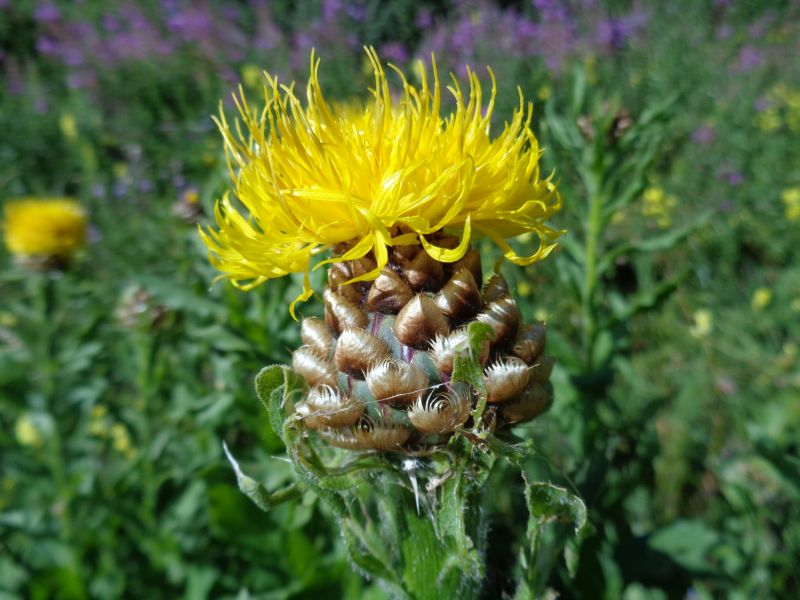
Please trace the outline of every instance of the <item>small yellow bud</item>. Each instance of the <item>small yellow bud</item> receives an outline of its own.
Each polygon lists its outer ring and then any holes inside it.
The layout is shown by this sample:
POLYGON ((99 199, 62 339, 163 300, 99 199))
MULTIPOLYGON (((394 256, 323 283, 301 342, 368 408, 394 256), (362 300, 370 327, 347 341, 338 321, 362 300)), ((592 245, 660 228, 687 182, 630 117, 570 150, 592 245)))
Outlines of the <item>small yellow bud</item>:
POLYGON ((241 71, 242 79, 245 85, 250 88, 258 88, 262 79, 262 70, 252 64, 247 64, 242 67, 241 71))
POLYGON ((751 300, 751 305, 754 310, 760 311, 767 307, 771 303, 773 295, 772 291, 768 288, 764 287, 759 287, 754 293, 751 300))
POLYGON ((17 420, 15 426, 15 435, 19 444, 30 447, 39 448, 43 446, 45 441, 41 431, 37 427, 30 415, 26 413, 20 416, 17 420))
POLYGON ((711 332, 713 325, 713 315, 709 309, 699 309, 693 313, 694 325, 690 328, 690 332, 693 337, 700 339, 705 338, 711 332))

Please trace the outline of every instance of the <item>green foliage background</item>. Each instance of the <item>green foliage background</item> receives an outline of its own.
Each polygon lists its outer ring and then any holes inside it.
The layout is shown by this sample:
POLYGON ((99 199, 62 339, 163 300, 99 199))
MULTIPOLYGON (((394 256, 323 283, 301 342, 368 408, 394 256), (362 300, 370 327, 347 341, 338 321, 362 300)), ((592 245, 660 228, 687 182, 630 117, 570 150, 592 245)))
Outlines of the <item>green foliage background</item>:
MULTIPOLYGON (((646 14, 640 29, 612 48, 597 41, 585 19, 570 31, 574 44, 555 68, 544 51, 531 56, 503 55, 489 26, 467 46, 437 51, 439 59, 456 70, 463 60, 493 67, 499 81, 498 127, 517 101, 515 85, 536 102, 536 123, 548 168, 556 168, 566 205, 556 224, 569 230, 559 253, 529 270, 505 266, 525 316, 547 316, 551 351, 556 357, 556 403, 550 413, 516 432, 533 443, 538 457, 525 465, 529 476, 575 489, 588 504, 592 533, 567 549, 575 576, 563 558, 552 557, 547 585, 567 598, 788 598, 800 593, 800 374, 800 208, 792 209, 792 190, 800 189, 800 5, 796 2, 423 2, 356 2, 327 20, 328 2, 271 2, 268 21, 249 3, 198 3, 220 25, 229 4, 241 12, 237 28, 207 33, 220 43, 210 51, 196 41, 176 46, 164 60, 89 61, 94 83, 72 84, 75 68, 41 47, 42 37, 59 35, 37 1, 0 3, 0 45, 3 70, 0 98, 0 201, 23 195, 74 195, 90 210, 93 240, 67 272, 50 277, 25 271, 4 252, 0 266, 0 598, 224 598, 385 597, 387 592, 352 572, 333 517, 312 493, 262 514, 239 491, 222 451, 223 440, 267 489, 279 489, 293 477, 280 440, 254 395, 253 378, 264 364, 285 363, 300 334, 285 308, 301 289, 299 279, 277 280, 246 295, 218 282, 192 225, 176 215, 173 206, 197 191, 204 224, 228 182, 224 156, 209 116, 241 79, 257 97, 251 74, 263 67, 304 82, 308 55, 300 34, 309 35, 323 61, 321 73, 326 91, 342 100, 367 88, 361 43, 402 46, 409 62, 468 21, 501 24, 510 13, 541 22, 554 5, 576 15, 584 8, 599 20, 646 14), (592 195, 580 167, 605 182, 610 204, 637 181, 628 201, 617 205, 593 239, 605 262, 588 312, 581 290, 592 195), (609 131, 626 114, 637 124, 655 113, 658 122, 617 141, 609 131), (251 46, 236 36, 266 23, 273 25, 270 47, 251 46), (242 47, 238 57, 226 54, 221 47, 242 47)), ((527 533, 522 482, 505 471, 489 480, 485 502, 497 514, 489 533, 487 598, 514 592, 501 568, 527 533)), ((104 2, 56 3, 62 20, 101 24, 104 2)), ((150 16, 162 9, 157 2, 128 2, 150 16)), ((302 308, 305 315, 322 312, 316 299, 302 308)), ((485 268, 497 257, 485 247, 485 268)))

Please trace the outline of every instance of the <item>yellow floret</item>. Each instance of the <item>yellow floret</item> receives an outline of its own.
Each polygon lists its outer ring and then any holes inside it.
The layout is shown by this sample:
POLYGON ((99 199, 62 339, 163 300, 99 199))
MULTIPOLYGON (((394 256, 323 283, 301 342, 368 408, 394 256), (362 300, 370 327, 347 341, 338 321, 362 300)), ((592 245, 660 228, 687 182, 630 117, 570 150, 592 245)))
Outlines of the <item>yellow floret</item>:
POLYGON ((86 213, 79 203, 67 198, 55 198, 39 199, 25 198, 8 202, 4 208, 4 235, 7 248, 14 254, 22 256, 65 257, 85 243, 87 223, 86 213))
POLYGON ((295 272, 306 272, 305 290, 298 300, 305 300, 313 294, 307 279, 313 257, 341 242, 350 242, 350 249, 334 261, 357 259, 372 252, 378 267, 354 280, 373 280, 388 262, 388 246, 419 243, 436 261, 453 262, 463 257, 474 235, 490 237, 513 263, 525 266, 550 254, 560 233, 544 223, 562 206, 552 177, 541 178, 539 163, 541 151, 531 129, 532 105, 525 105, 520 91, 520 105, 500 135, 491 139, 489 129, 496 93, 494 79, 488 103, 484 108, 482 87, 475 73, 468 71, 469 93, 467 97, 454 76, 448 89, 455 101, 455 112, 441 117, 442 89, 434 61, 432 88, 424 63, 417 63, 420 86, 416 87, 394 66, 403 89, 398 100, 392 97, 384 69, 374 51, 368 50, 375 83, 371 100, 363 106, 343 108, 327 103, 318 80, 319 61, 311 56, 311 72, 303 107, 293 88, 267 75, 264 109, 257 111, 249 106, 242 92, 235 99, 242 119, 231 126, 222 110, 217 122, 224 137, 235 196, 248 212, 241 214, 228 194, 216 204, 216 229, 200 230, 213 264, 237 286, 248 289, 269 279, 295 272), (518 256, 504 240, 530 231, 540 238, 539 248, 529 256, 518 256), (437 247, 426 237, 441 230, 451 231, 462 239, 456 248, 437 247))

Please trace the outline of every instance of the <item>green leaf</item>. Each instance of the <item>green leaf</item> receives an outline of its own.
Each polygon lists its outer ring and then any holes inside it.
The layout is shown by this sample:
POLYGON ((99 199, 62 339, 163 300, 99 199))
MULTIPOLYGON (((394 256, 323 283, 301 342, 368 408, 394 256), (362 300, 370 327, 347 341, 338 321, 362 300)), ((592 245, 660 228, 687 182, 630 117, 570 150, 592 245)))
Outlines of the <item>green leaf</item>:
POLYGON ((390 569, 371 552, 363 550, 359 541, 360 535, 359 528, 354 520, 348 518, 342 522, 341 531, 347 550, 350 559, 358 570, 365 574, 380 580, 393 594, 395 598, 410 599, 411 597, 401 586, 396 583, 396 578, 390 569))
POLYGON ((699 521, 685 520, 677 520, 654 532, 649 538, 650 547, 666 554, 678 564, 691 571, 707 571, 709 566, 707 561, 709 552, 719 541, 719 534, 699 521))
POLYGON ((224 442, 223 443, 223 450, 235 473, 239 489, 246 495, 260 508, 265 511, 284 502, 298 498, 302 495, 302 491, 297 484, 291 484, 285 488, 272 493, 268 492, 264 486, 254 479, 244 473, 224 442))
POLYGON ((587 522, 587 510, 585 504, 579 497, 562 487, 546 482, 537 482, 529 483, 526 476, 525 494, 531 518, 540 526, 554 521, 570 523, 574 528, 575 535, 580 535, 587 522))
POLYGON ((291 369, 284 365, 270 365, 262 369, 255 378, 256 393, 268 412, 270 424, 276 434, 283 439, 284 426, 287 412, 286 406, 287 402, 291 402, 290 406, 293 407, 294 400, 302 396, 306 390, 305 381, 291 369))
POLYGON ((602 274, 615 264, 616 259, 622 256, 639 252, 652 253, 671 249, 709 221, 712 216, 712 212, 706 212, 690 223, 682 227, 671 230, 665 234, 619 245, 607 252, 598 263, 598 273, 602 274))

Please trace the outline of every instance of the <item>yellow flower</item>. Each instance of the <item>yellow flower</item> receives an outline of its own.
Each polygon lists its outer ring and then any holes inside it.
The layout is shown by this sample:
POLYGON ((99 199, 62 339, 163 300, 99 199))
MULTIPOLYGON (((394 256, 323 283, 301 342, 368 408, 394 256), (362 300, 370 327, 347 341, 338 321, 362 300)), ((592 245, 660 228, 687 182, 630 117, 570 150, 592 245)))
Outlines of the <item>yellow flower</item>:
POLYGON ((785 216, 787 220, 794 221, 800 219, 800 188, 796 187, 797 188, 789 188, 784 190, 781 195, 781 199, 784 205, 785 211, 785 216))
POLYGON ((487 106, 483 106, 483 92, 476 74, 470 70, 468 98, 454 76, 448 89, 455 101, 455 113, 441 117, 442 89, 434 61, 432 89, 423 62, 417 64, 421 87, 415 87, 394 67, 404 92, 395 100, 390 92, 386 74, 374 50, 367 51, 375 79, 371 99, 364 106, 344 108, 327 104, 318 81, 319 61, 312 57, 304 107, 291 86, 284 86, 267 74, 265 90, 266 105, 261 111, 249 107, 242 91, 236 99, 242 122, 231 127, 221 109, 218 123, 224 139, 236 197, 250 213, 247 217, 238 212, 228 195, 216 204, 217 229, 200 230, 213 264, 237 286, 246 289, 293 272, 306 273, 304 291, 291 305, 312 295, 308 275, 313 257, 342 242, 350 243, 350 249, 342 255, 316 265, 360 258, 372 252, 378 268, 351 281, 374 279, 388 262, 388 246, 420 243, 432 258, 449 263, 461 259, 473 235, 490 237, 513 263, 525 266, 550 254, 560 233, 544 224, 561 207, 561 200, 551 177, 540 177, 540 147, 531 129, 532 105, 525 105, 520 91, 520 105, 500 135, 493 140, 488 133, 496 94, 494 81, 487 106), (505 240, 526 232, 534 232, 540 239, 539 249, 530 256, 518 256, 505 240), (457 248, 441 248, 430 242, 426 236, 445 229, 461 236, 457 248))
POLYGON ((774 132, 780 129, 782 123, 780 115, 777 109, 773 108, 768 108, 757 116, 755 120, 757 127, 764 132, 769 133, 774 132))
POLYGON ((713 325, 713 315, 709 309, 700 309, 695 311, 693 316, 694 320, 694 325, 690 328, 690 332, 693 337, 700 339, 706 337, 711 332, 713 325))
POLYGON ((15 426, 15 435, 18 443, 24 446, 34 447, 38 448, 43 446, 45 441, 42 433, 36 425, 30 415, 24 414, 17 419, 15 426))
POLYGON ((648 187, 643 194, 643 200, 642 211, 643 215, 654 218, 659 227, 666 229, 672 224, 672 215, 677 204, 677 198, 672 195, 667 195, 661 187, 648 187))
POLYGON ((549 99, 552 93, 551 87, 547 84, 543 84, 539 89, 537 93, 537 96, 540 100, 545 101, 549 99))
POLYGON ((63 113, 60 117, 59 122, 59 126, 63 135, 68 141, 73 142, 78 138, 78 132, 77 123, 75 117, 72 113, 63 113))
POLYGON ((115 423, 111 428, 112 444, 115 450, 129 459, 135 458, 136 453, 136 449, 133 447, 129 433, 126 427, 120 423, 115 423))
POLYGON ((242 80, 246 86, 253 89, 257 88, 261 78, 262 72, 256 65, 250 64, 246 64, 241 68, 242 80))
POLYGON ((754 310, 760 311, 770 304, 773 294, 769 288, 763 287, 759 287, 754 293, 751 300, 751 305, 754 310))
POLYGON ((40 199, 24 198, 6 203, 4 210, 4 231, 6 245, 10 252, 21 257, 29 257, 34 256, 64 258, 84 244, 86 236, 87 220, 85 212, 79 203, 68 198, 54 198, 40 199))

